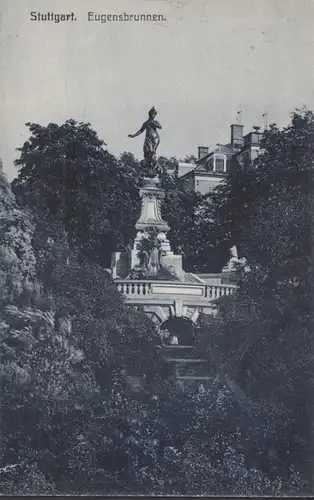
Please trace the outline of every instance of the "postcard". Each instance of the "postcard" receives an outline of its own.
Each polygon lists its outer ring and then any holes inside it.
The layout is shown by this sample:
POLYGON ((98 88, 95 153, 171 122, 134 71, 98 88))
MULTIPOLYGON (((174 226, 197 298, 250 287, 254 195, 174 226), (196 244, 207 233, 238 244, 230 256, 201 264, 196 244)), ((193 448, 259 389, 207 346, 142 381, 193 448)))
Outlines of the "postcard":
POLYGON ((314 1, 307 0, 4 0, 0 4, 1 73, 0 224, 1 444, 0 489, 1 495, 134 495, 261 496, 308 495, 313 493, 313 365, 312 236, 314 153, 314 54, 313 45, 314 1))

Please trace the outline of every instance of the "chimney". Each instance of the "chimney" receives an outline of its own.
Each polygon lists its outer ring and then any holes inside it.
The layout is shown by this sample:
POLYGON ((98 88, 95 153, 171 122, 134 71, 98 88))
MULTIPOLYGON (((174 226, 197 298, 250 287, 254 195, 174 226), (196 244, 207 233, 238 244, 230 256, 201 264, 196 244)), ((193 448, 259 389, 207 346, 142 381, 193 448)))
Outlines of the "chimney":
POLYGON ((209 147, 199 146, 198 149, 198 160, 202 159, 203 158, 207 155, 209 151, 209 147))
POLYGON ((244 126, 239 124, 233 124, 229 127, 231 127, 231 144, 232 148, 236 149, 240 149, 243 145, 243 130, 244 126))

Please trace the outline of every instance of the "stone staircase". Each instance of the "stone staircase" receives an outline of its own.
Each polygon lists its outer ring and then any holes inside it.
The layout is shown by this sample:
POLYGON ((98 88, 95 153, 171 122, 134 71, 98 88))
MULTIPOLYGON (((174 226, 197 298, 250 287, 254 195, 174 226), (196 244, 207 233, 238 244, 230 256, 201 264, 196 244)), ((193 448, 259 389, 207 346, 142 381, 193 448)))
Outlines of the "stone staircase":
POLYGON ((164 360, 171 365, 178 381, 182 383, 186 387, 197 389, 201 384, 205 387, 211 382, 212 378, 208 375, 209 371, 208 362, 206 359, 199 359, 196 355, 194 346, 174 345, 163 346, 164 360))

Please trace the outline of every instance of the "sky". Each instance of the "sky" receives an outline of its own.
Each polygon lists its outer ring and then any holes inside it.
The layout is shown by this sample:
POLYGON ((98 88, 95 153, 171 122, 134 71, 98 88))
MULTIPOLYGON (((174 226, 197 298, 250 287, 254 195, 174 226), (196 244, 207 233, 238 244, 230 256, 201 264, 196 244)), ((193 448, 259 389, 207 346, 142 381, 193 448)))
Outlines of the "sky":
POLYGON ((0 152, 6 174, 10 180, 18 173, 12 161, 19 156, 17 150, 30 135, 25 122, 35 122, 45 126, 51 122, 61 124, 69 118, 90 123, 115 156, 129 150, 142 159, 143 135, 131 140, 127 134, 136 132, 146 118, 148 110, 154 105, 158 112, 157 118, 162 126, 158 155, 181 158, 188 154, 196 154, 199 145, 212 147, 229 141, 231 123, 235 122, 238 110, 242 110, 243 132, 250 132, 253 125, 263 126, 263 113, 268 112, 268 121, 287 126, 292 110, 305 106, 314 110, 314 0, 31 0, 0 0, 0 65, 1 119, 0 152), (96 14, 162 14, 166 20, 155 22, 105 22, 88 21, 88 12, 96 14), (30 20, 30 12, 74 13, 76 21, 59 23, 30 20))

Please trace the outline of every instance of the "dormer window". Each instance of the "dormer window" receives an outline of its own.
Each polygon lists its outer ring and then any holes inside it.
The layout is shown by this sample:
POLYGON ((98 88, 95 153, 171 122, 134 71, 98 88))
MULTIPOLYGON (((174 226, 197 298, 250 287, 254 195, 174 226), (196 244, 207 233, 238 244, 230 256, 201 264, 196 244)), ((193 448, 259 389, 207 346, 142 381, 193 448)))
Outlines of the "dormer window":
POLYGON ((226 171, 226 163, 227 159, 225 155, 219 154, 215 154, 214 157, 214 162, 213 171, 219 173, 225 173, 226 171))

